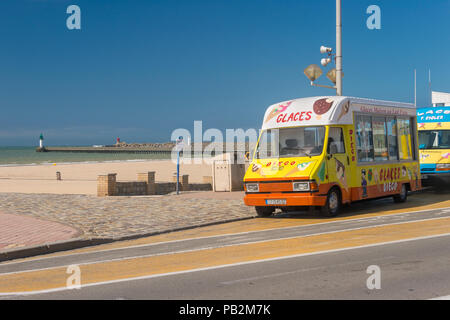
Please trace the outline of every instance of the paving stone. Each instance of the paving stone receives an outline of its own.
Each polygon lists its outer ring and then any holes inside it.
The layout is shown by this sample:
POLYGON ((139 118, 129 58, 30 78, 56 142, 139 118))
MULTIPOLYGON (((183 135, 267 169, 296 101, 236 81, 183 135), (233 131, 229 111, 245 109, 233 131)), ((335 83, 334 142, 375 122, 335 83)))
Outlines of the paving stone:
POLYGON ((255 217, 255 211, 251 208, 245 206, 242 199, 217 199, 199 198, 189 199, 172 195, 160 197, 99 197, 87 195, 26 194, 18 193, 0 193, 0 212, 11 213, 40 218, 61 223, 75 228, 84 232, 80 237, 88 238, 97 237, 119 237, 150 233, 220 222, 235 219, 251 217, 255 217))

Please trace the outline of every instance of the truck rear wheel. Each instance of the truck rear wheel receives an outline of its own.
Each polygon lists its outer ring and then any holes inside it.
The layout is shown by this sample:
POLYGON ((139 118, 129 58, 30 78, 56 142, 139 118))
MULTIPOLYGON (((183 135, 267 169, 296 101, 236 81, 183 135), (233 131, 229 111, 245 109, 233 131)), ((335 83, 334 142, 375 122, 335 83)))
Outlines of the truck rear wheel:
POLYGON ((328 217, 333 217, 338 215, 341 207, 341 197, 339 189, 335 188, 334 188, 329 191, 325 205, 326 206, 320 207, 320 211, 321 215, 328 217))
POLYGON ((259 217, 268 217, 272 215, 274 213, 275 209, 274 207, 260 206, 256 206, 255 209, 259 217))
POLYGON ((395 203, 402 203, 406 201, 407 199, 408 192, 406 184, 402 184, 401 191, 401 193, 397 195, 394 195, 393 198, 395 203))

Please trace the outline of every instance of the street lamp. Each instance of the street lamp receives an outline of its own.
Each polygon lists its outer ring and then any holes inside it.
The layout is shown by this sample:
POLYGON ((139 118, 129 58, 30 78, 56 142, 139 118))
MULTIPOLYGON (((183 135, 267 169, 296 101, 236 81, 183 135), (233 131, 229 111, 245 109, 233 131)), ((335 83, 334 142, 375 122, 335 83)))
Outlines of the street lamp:
MULTIPOLYGON (((334 68, 330 70, 329 70, 326 75, 328 79, 336 85, 337 78, 336 76, 337 72, 335 68, 334 68)), ((342 71, 342 76, 343 78, 344 74, 342 71)))
POLYGON ((304 71, 304 73, 312 83, 318 78, 322 75, 323 72, 319 66, 315 64, 311 64, 311 65, 307 67, 304 71))
POLYGON ((321 59, 321 65, 325 67, 332 62, 334 57, 336 68, 330 70, 327 74, 327 78, 335 84, 334 86, 322 85, 313 82, 322 75, 322 71, 319 66, 313 64, 307 67, 304 71, 305 74, 311 82, 312 86, 322 87, 336 89, 336 96, 342 96, 342 80, 343 76, 342 65, 342 34, 341 11, 341 0, 336 0, 336 54, 333 54, 333 49, 329 47, 323 46, 320 47, 320 54, 327 54, 327 57, 321 59))

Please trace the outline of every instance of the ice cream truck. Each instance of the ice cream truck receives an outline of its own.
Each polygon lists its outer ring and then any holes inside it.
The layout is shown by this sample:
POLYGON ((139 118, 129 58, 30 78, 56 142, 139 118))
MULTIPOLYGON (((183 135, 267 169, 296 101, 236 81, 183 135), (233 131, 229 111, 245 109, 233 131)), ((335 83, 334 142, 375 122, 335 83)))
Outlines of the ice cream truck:
POLYGON ((422 181, 425 186, 434 186, 439 188, 446 187, 450 187, 450 107, 433 107, 431 108, 423 108, 417 109, 417 115, 419 142, 420 165, 422 176, 422 181))
POLYGON ((416 109, 412 104, 339 96, 302 98, 278 103, 269 107, 265 113, 259 139, 244 179, 245 196, 244 201, 247 206, 254 206, 259 216, 269 216, 279 209, 285 212, 303 208, 318 209, 324 216, 336 216, 343 205, 362 200, 392 196, 395 202, 405 202, 409 191, 421 189, 421 181, 419 163, 416 109))

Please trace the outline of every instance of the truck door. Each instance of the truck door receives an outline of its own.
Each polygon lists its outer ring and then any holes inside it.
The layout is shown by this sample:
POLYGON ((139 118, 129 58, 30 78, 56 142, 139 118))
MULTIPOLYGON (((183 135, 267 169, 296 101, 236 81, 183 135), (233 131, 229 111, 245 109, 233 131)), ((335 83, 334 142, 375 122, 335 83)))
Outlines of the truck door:
POLYGON ((349 162, 349 157, 346 151, 347 149, 345 144, 344 131, 342 127, 330 127, 329 130, 327 148, 327 164, 329 180, 330 183, 335 183, 339 185, 342 192, 342 200, 345 204, 350 198, 350 175, 351 175, 349 162))

